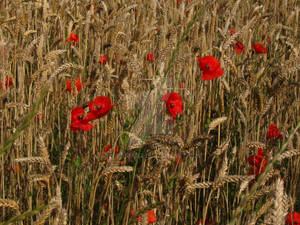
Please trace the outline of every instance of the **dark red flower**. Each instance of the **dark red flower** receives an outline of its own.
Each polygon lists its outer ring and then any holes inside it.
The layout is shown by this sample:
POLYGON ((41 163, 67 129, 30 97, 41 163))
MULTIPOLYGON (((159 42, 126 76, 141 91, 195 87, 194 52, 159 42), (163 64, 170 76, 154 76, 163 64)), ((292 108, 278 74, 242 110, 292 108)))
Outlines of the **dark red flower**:
POLYGON ((152 62, 154 58, 154 54, 152 53, 148 54, 147 53, 146 60, 152 62))
MULTIPOLYGON (((267 163, 267 157, 263 155, 263 149, 261 148, 259 148, 257 154, 248 157, 248 161, 251 166, 251 168, 248 175, 254 175, 255 172, 255 176, 257 176, 265 171, 265 167, 267 163)), ((254 180, 251 182, 254 183, 254 180)))
POLYGON ((89 121, 97 119, 106 115, 114 106, 115 105, 111 105, 111 100, 107 97, 103 96, 99 96, 94 100, 89 103, 88 104, 90 111, 85 118, 89 121))
POLYGON ((165 101, 167 109, 170 114, 174 119, 178 113, 180 116, 183 112, 183 102, 181 97, 178 93, 172 92, 173 93, 168 93, 163 97, 163 101, 165 101))
MULTIPOLYGON (((12 86, 12 78, 8 78, 8 76, 5 80, 5 88, 7 91, 8 87, 12 86)), ((2 84, 0 80, 0 89, 2 89, 2 84)))
POLYGON ((37 114, 35 118, 38 120, 42 119, 44 116, 44 114, 38 114, 38 116, 37 114))
POLYGON ((6 78, 5 84, 5 88, 8 89, 8 87, 12 86, 12 78, 6 78))
POLYGON ((71 92, 72 91, 71 82, 73 80, 70 79, 68 79, 66 80, 67 92, 71 92))
POLYGON ((300 225, 300 213, 296 212, 291 213, 290 211, 286 217, 286 223, 289 225, 293 225, 291 224, 296 225, 300 225), (293 220, 292 218, 293 216, 293 220))
POLYGON ((156 220, 156 216, 153 210, 149 210, 148 212, 147 210, 148 218, 148 223, 151 224, 155 223, 157 219, 156 220))
POLYGON ((237 42, 235 45, 235 50, 237 54, 241 54, 241 53, 245 54, 244 46, 241 42, 237 42))
POLYGON ((224 71, 220 67, 220 63, 215 57, 211 56, 206 56, 202 58, 200 57, 198 57, 199 65, 200 69, 204 72, 203 73, 201 77, 202 80, 211 80, 218 77, 222 75, 224 71))
POLYGON ((175 166, 178 166, 183 160, 181 156, 177 155, 175 155, 175 161, 174 162, 175 166))
POLYGON ((105 56, 100 56, 99 61, 100 64, 104 64, 104 66, 107 62, 107 55, 103 55, 105 56))
POLYGON ((69 36, 69 39, 68 37, 67 42, 73 42, 73 44, 79 42, 79 38, 75 33, 71 33, 69 36))
POLYGON ((208 218, 205 218, 205 223, 203 223, 203 219, 197 221, 197 225, 212 225, 213 223, 213 221, 212 220, 208 220, 208 218))
POLYGON ((76 81, 75 85, 77 89, 78 93, 79 93, 82 88, 82 85, 81 80, 79 77, 76 81))
POLYGON ((106 147, 105 145, 104 152, 108 152, 112 147, 112 145, 107 145, 106 147))
POLYGON ((235 30, 233 29, 230 30, 230 35, 232 36, 235 32, 235 30))
MULTIPOLYGON (((80 93, 80 92, 83 86, 84 88, 85 86, 85 84, 82 84, 81 80, 79 77, 76 81, 75 85, 78 93, 80 93)), ((67 92, 70 92, 75 93, 73 89, 72 91, 72 80, 70 79, 68 79, 66 80, 67 92)))
POLYGON ((70 127, 72 131, 77 131, 81 130, 88 131, 94 127, 93 125, 88 123, 89 121, 84 118, 84 109, 81 107, 77 107, 73 109, 71 113, 71 122, 70 127))
POLYGON ((265 45, 262 44, 264 43, 258 43, 256 44, 252 44, 252 48, 254 49, 256 53, 260 54, 267 53, 267 49, 265 45))
POLYGON ((269 127, 269 129, 267 133, 267 138, 271 141, 275 140, 275 139, 279 138, 283 139, 283 136, 279 131, 276 125, 275 124, 271 124, 269 127))
POLYGON ((130 216, 131 217, 132 217, 134 213, 134 209, 132 208, 131 207, 130 216))
POLYGON ((114 151, 116 155, 119 151, 119 146, 116 146, 114 151))

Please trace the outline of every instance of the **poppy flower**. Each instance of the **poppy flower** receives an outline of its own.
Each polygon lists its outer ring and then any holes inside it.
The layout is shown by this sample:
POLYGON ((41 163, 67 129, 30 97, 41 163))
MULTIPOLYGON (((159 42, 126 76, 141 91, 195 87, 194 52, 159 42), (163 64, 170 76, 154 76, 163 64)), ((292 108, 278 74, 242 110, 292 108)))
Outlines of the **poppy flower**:
POLYGON ((79 42, 79 38, 75 33, 71 33, 69 36, 69 38, 65 41, 69 42, 73 42, 73 44, 74 46, 74 43, 78 43, 79 42))
POLYGON ((131 207, 130 216, 131 217, 132 217, 134 213, 134 209, 132 208, 131 207))
POLYGON ((81 80, 79 77, 76 81, 75 85, 78 92, 80 92, 80 91, 82 87, 81 80))
POLYGON ((241 53, 245 54, 244 46, 241 42, 237 42, 234 47, 237 54, 241 54, 241 53))
POLYGON ((152 62, 154 58, 154 54, 152 53, 148 54, 147 53, 146 60, 152 62))
POLYGON ((222 75, 224 71, 220 67, 220 63, 215 57, 211 56, 206 56, 202 58, 200 57, 198 57, 199 65, 200 69, 204 72, 203 73, 201 77, 202 80, 211 80, 218 77, 222 75))
POLYGON ((108 145, 104 148, 104 152, 108 152, 112 147, 112 145, 108 145))
POLYGON ((167 109, 170 114, 174 119, 178 113, 180 116, 183 112, 183 102, 181 97, 178 93, 172 92, 173 93, 168 93, 163 97, 163 101, 165 101, 167 109))
POLYGON ((178 155, 175 155, 175 158, 174 165, 177 166, 183 161, 182 157, 178 155))
POLYGON ((279 131, 276 125, 275 124, 271 124, 269 127, 269 129, 267 133, 267 138, 271 141, 275 140, 275 139, 279 138, 283 139, 283 136, 279 131))
MULTIPOLYGON (((76 88, 79 94, 83 86, 84 88, 85 84, 84 83, 83 85, 80 78, 78 78, 75 83, 76 88)), ((70 92, 75 93, 73 89, 72 91, 72 80, 70 79, 68 79, 66 80, 67 92, 70 92)))
POLYGON ((155 223, 157 219, 156 220, 156 216, 153 210, 149 210, 148 212, 147 210, 148 218, 148 223, 151 224, 155 223))
POLYGON ((230 30, 230 35, 233 36, 231 35, 235 34, 235 30, 233 29, 230 30))
POLYGON ((97 119, 106 115, 114 106, 115 105, 111 105, 111 100, 107 97, 103 96, 99 96, 94 100, 89 103, 88 104, 90 111, 87 115, 86 118, 88 121, 97 119))
POLYGON ((292 224, 296 225, 300 225, 300 213, 296 212, 291 213, 290 211, 286 217, 286 222, 288 225, 292 225, 292 224), (293 216, 293 220, 292 218, 293 216))
POLYGON ((66 80, 67 92, 71 92, 72 91, 71 82, 73 80, 70 79, 68 79, 66 80))
POLYGON ((38 120, 42 119, 44 116, 44 114, 38 114, 38 116, 37 114, 35 118, 38 120))
MULTIPOLYGON (((255 172, 255 176, 257 176, 265 171, 265 167, 267 163, 267 157, 263 155, 263 149, 259 147, 258 152, 255 156, 253 155, 248 157, 248 161, 251 166, 251 168, 248 175, 253 175, 255 172)), ((254 180, 251 182, 254 183, 254 180)))
POLYGON ((73 109, 71 113, 71 122, 70 127, 72 131, 77 131, 81 130, 88 131, 94 127, 93 125, 88 123, 89 121, 84 118, 83 119, 84 113, 84 109, 81 107, 77 107, 73 109))
POLYGON ((114 151, 116 155, 119 151, 119 146, 116 146, 114 151))
POLYGON ((262 43, 258 43, 256 44, 252 44, 252 48, 254 49, 256 53, 260 54, 267 53, 267 49, 265 45, 262 43))
POLYGON ((105 65, 107 62, 107 55, 103 55, 105 56, 100 56, 99 61, 99 63, 105 65))
POLYGON ((213 223, 213 221, 212 220, 208 220, 208 218, 205 218, 205 223, 203 223, 203 219, 197 221, 197 225, 212 225, 213 223))
MULTIPOLYGON (((12 78, 6 78, 5 83, 5 88, 7 91, 8 87, 12 86, 12 78)), ((2 89, 2 84, 0 80, 0 89, 2 89)))

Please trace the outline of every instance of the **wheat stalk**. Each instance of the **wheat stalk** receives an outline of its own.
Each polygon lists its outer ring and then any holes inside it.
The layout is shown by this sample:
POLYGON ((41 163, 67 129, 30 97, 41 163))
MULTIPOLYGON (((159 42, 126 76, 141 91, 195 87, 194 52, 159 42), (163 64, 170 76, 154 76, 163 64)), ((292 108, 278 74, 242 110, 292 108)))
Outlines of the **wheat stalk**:
POLYGON ((211 130, 215 129, 216 127, 222 123, 227 120, 227 117, 219 117, 219 118, 212 120, 210 124, 209 123, 209 127, 208 134, 209 134, 211 130))
POLYGON ((19 205, 16 201, 8 199, 0 199, 0 207, 6 207, 14 209, 17 211, 19 211, 19 205))
POLYGON ((283 225, 285 224, 285 217, 287 213, 286 209, 284 206, 284 189, 283 182, 282 180, 278 178, 275 185, 275 194, 274 209, 272 213, 272 219, 274 224, 283 225))

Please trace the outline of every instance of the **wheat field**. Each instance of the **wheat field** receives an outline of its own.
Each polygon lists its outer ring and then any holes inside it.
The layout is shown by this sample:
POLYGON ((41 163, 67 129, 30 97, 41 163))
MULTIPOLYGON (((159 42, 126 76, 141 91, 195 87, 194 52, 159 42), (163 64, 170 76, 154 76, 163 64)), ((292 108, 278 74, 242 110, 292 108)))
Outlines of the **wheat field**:
POLYGON ((0 5, 0 209, 0 224, 43 225, 111 225, 149 224, 166 225, 226 224, 231 225, 285 225, 296 224, 298 214, 293 214, 294 224, 287 217, 300 210, 300 49, 299 0, 60 0, 1 0, 0 5), (212 74, 218 70, 218 77, 212 74), (177 101, 171 102, 172 95, 177 101), (174 116, 171 111, 176 109, 174 116))

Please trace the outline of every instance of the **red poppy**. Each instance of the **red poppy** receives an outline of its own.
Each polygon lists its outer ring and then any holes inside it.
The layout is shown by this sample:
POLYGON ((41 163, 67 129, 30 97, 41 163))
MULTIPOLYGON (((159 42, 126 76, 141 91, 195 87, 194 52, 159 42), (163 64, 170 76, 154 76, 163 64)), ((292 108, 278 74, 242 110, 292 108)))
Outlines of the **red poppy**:
POLYGON ((105 56, 100 56, 99 61, 100 64, 104 64, 104 66, 107 62, 107 55, 103 55, 105 56))
POLYGON ((35 118, 38 120, 42 119, 44 116, 43 114, 38 114, 38 116, 37 114, 35 118))
POLYGON ((111 105, 111 100, 107 97, 103 96, 99 96, 94 100, 89 103, 88 104, 90 111, 85 118, 89 121, 97 119, 106 115, 114 106, 115 105, 111 105))
POLYGON ((232 36, 235 32, 235 30, 233 29, 230 30, 230 35, 232 36))
POLYGON ((148 54, 147 53, 146 60, 152 62, 154 58, 154 54, 152 53, 148 54))
POLYGON ((288 225, 292 225, 292 224, 296 225, 300 225, 300 213, 296 212, 291 213, 290 211, 286 217, 286 222, 288 225), (292 218, 293 216, 293 220, 292 218))
POLYGON ((70 79, 68 79, 66 80, 67 92, 71 92, 72 91, 71 82, 73 80, 70 79))
POLYGON ((241 53, 245 54, 244 46, 241 42, 237 42, 235 45, 235 50, 237 54, 241 54, 241 53))
POLYGON ((104 152, 108 152, 112 147, 112 145, 108 145, 104 148, 104 152))
POLYGON ((77 89, 78 93, 79 93, 82 88, 82 85, 81 80, 79 77, 76 81, 75 85, 77 89))
POLYGON ((109 153, 105 161, 105 162, 107 165, 111 157, 109 153))
POLYGON ((200 57, 198 57, 199 65, 200 69, 204 72, 203 73, 201 77, 202 80, 211 80, 218 77, 222 75, 224 71, 220 67, 220 63, 215 57, 211 56, 206 56, 202 58, 200 57))
MULTIPOLYGON (((76 81, 75 85, 78 92, 79 94, 82 88, 83 87, 86 85, 81 83, 81 79, 79 77, 76 81)), ((70 92, 75 93, 73 89, 72 91, 72 83, 71 85, 72 80, 70 79, 68 79, 66 80, 67 92, 70 92)))
MULTIPOLYGON (((255 172, 255 176, 257 176, 265 171, 265 167, 267 163, 267 157, 263 155, 263 149, 259 147, 258 152, 255 156, 253 155, 248 157, 248 161, 251 166, 251 168, 248 175, 253 175, 255 172)), ((254 183, 254 180, 251 182, 254 183)))
POLYGON ((74 33, 72 33, 69 35, 69 39, 68 37, 67 42, 73 42, 73 44, 76 43, 80 42, 79 41, 79 37, 74 33))
POLYGON ((131 217, 132 217, 134 213, 134 209, 132 208, 131 207, 130 216, 131 217))
MULTIPOLYGON (((12 78, 8 78, 8 76, 5 81, 5 88, 7 91, 8 87, 12 86, 12 78)), ((2 84, 0 80, 0 89, 2 89, 2 84)))
POLYGON ((212 225, 213 223, 213 221, 211 220, 207 220, 209 219, 205 218, 205 223, 203 223, 203 219, 197 221, 197 225, 212 225))
POLYGON ((72 131, 77 131, 81 130, 88 131, 94 127, 93 125, 88 123, 89 121, 84 118, 83 119, 84 113, 84 109, 81 107, 77 107, 73 109, 71 113, 71 122, 70 127, 72 131))
POLYGON ((283 136, 279 131, 276 125, 275 124, 271 124, 269 127, 269 129, 267 133, 267 138, 271 141, 275 140, 275 139, 279 138, 283 139, 283 136))
POLYGON ((172 92, 173 93, 168 93, 163 97, 163 101, 165 101, 168 112, 170 113, 173 118, 175 118, 177 114, 181 115, 183 112, 183 102, 181 97, 178 93, 172 92))
POLYGON ((177 155, 175 155, 175 161, 174 162, 175 166, 178 166, 183 160, 181 156, 177 155))
POLYGON ((150 224, 155 223, 157 219, 156 220, 156 216, 153 210, 149 210, 148 212, 147 210, 148 218, 148 223, 150 224))
POLYGON ((119 151, 119 146, 116 146, 114 151, 116 155, 119 151))
POLYGON ((8 89, 8 87, 12 86, 12 78, 6 78, 5 84, 5 88, 8 89))
POLYGON ((252 48, 254 49, 256 53, 260 54, 267 53, 267 48, 264 44, 263 46, 263 43, 258 43, 256 44, 252 44, 252 48))
POLYGON ((105 203, 104 206, 106 209, 108 207, 108 203, 105 203))

